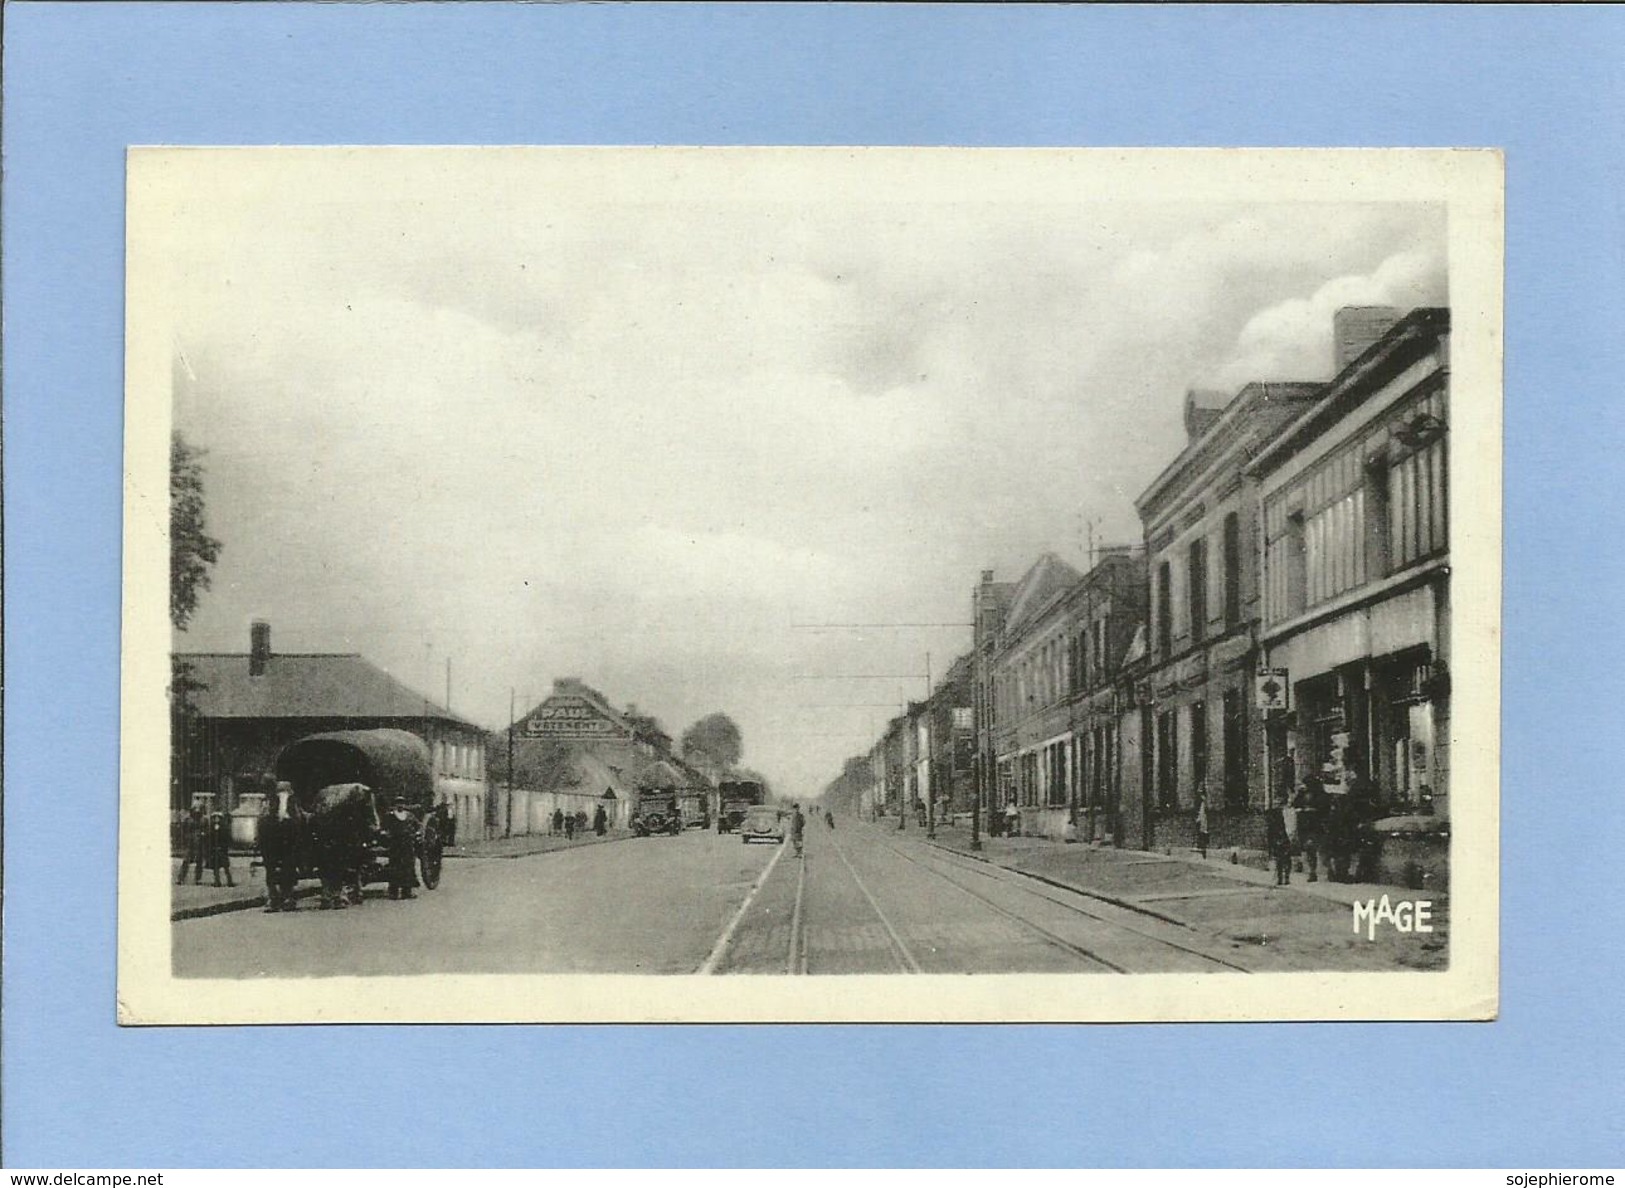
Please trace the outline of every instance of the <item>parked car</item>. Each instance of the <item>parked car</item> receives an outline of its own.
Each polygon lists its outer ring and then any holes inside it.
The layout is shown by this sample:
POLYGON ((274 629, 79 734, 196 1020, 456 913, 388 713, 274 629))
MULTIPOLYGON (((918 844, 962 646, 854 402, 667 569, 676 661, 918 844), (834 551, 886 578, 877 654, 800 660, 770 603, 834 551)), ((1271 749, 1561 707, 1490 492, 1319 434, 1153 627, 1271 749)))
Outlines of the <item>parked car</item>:
POLYGON ((742 841, 747 844, 755 840, 769 840, 782 845, 786 837, 782 811, 771 806, 757 805, 746 809, 738 828, 742 841))

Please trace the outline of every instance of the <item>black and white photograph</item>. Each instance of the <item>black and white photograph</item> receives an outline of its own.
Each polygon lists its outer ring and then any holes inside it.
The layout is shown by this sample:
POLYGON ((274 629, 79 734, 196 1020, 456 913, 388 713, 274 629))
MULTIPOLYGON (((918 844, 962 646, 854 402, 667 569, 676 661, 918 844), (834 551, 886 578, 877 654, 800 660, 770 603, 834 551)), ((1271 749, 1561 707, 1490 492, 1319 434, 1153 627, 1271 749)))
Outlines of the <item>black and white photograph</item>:
POLYGON ((1498 997, 1502 158, 1484 151, 149 147, 128 153, 125 548, 118 1006, 123 1024, 334 1022, 1054 1021, 1494 1018, 1498 997))

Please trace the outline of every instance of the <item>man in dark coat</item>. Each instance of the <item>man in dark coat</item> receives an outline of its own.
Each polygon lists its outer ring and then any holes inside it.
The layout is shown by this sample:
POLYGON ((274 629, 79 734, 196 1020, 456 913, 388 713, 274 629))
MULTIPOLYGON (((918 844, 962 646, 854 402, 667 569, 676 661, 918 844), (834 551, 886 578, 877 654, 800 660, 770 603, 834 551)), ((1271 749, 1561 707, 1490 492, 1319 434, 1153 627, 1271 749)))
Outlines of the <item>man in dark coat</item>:
POLYGON ((413 890, 418 884, 415 868, 417 833, 417 822, 409 811, 405 797, 397 797, 392 812, 385 818, 384 827, 387 840, 389 895, 390 900, 407 900, 416 898, 413 890))
POLYGON ((1291 842, 1282 805, 1275 805, 1268 810, 1266 816, 1266 839, 1268 851, 1274 862, 1275 886, 1289 886, 1291 869, 1291 842))
POLYGON ((607 815, 604 808, 601 804, 596 807, 593 818, 593 825, 594 833, 598 836, 604 836, 607 828, 607 815))
POLYGON ((181 830, 183 861, 176 883, 184 883, 189 865, 194 871, 196 884, 200 884, 206 856, 207 840, 207 823, 201 806, 193 805, 183 823, 181 830))
POLYGON ((555 835, 563 834, 565 830, 565 815, 561 809, 557 808, 553 811, 552 820, 552 833, 555 835))
POLYGON ((208 816, 205 834, 205 850, 215 887, 220 886, 222 872, 225 877, 225 884, 229 887, 235 886, 229 860, 230 838, 230 826, 225 814, 217 811, 208 816))
MULTIPOLYGON (((1329 806, 1329 799, 1320 776, 1312 770, 1304 778, 1302 785, 1293 802, 1296 811, 1299 840, 1309 882, 1318 881, 1319 858, 1325 846, 1325 836, 1329 806)), ((1330 864, 1328 858, 1328 877, 1330 877, 1330 864)))

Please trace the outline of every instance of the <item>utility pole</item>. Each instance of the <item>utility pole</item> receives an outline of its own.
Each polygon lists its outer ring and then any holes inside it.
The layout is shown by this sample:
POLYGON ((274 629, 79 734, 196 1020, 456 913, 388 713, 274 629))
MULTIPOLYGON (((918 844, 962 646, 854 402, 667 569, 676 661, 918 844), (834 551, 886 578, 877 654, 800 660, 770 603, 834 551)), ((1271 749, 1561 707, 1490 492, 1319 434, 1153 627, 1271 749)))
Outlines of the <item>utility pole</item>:
POLYGON ((448 713, 451 713, 452 703, 452 659, 448 652, 446 660, 445 691, 445 707, 448 713))
POLYGON ((514 746, 515 708, 514 689, 510 686, 510 720, 507 733, 507 784, 505 837, 510 837, 512 832, 514 777, 514 746))
POLYGON ((926 744, 926 763, 925 767, 926 783, 925 793, 927 804, 927 839, 935 839, 935 799, 934 790, 935 776, 931 753, 934 744, 933 713, 930 706, 932 678, 931 665, 931 654, 926 652, 926 685, 925 716, 927 737, 926 744))

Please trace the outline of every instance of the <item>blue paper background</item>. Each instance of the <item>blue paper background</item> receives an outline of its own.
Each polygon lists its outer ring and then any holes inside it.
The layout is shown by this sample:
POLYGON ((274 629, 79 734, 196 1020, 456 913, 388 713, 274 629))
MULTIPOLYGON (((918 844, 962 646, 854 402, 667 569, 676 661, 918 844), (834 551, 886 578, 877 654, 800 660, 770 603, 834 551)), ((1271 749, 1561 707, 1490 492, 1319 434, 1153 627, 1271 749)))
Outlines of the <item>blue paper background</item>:
POLYGON ((8 1166, 812 1164, 1617 1165, 1622 1156, 1621 788, 1604 746, 1618 737, 1621 395, 1625 225, 1625 13, 1617 9, 1174 9, 377 5, 9 5, 5 52, 5 829, 4 1138, 8 1166), (1493 1025, 906 1028, 309 1028, 124 1030, 114 1027, 124 148, 137 143, 346 143, 350 142, 1504 146, 1508 153, 1503 1018, 1493 1025), (740 1112, 786 1124, 740 1127, 740 1112))

